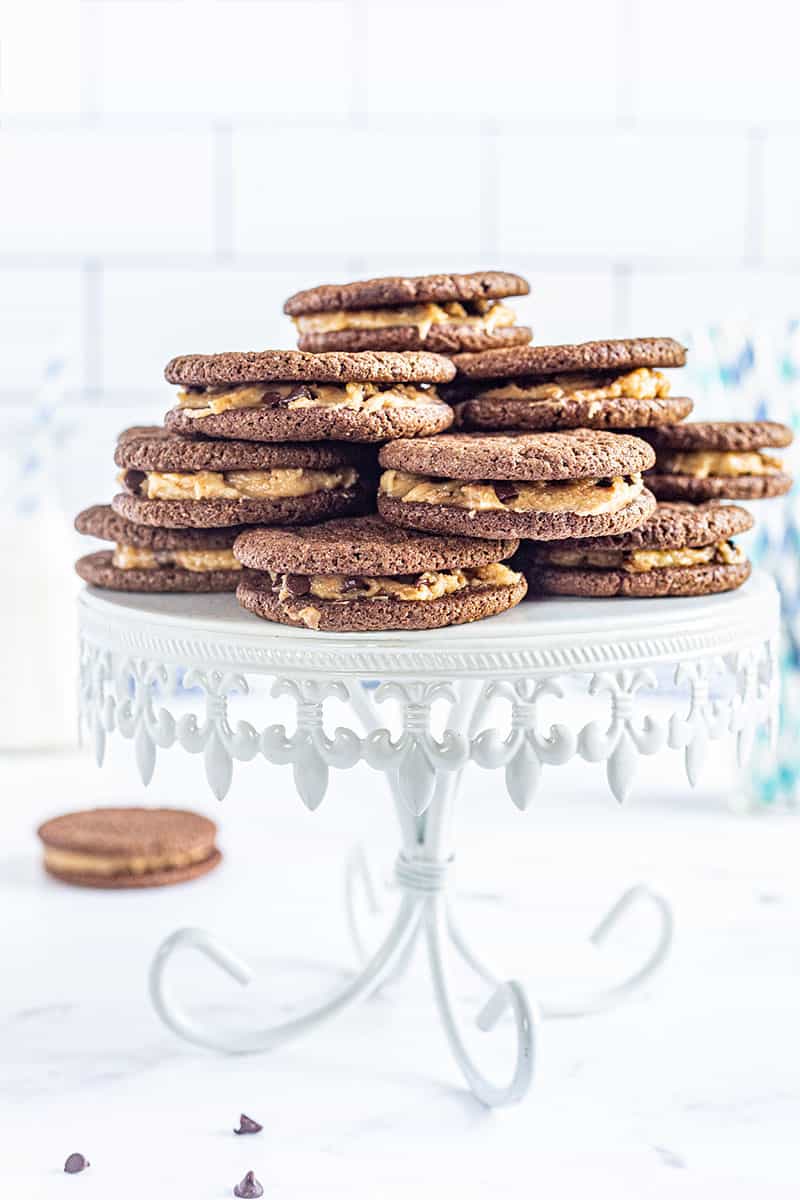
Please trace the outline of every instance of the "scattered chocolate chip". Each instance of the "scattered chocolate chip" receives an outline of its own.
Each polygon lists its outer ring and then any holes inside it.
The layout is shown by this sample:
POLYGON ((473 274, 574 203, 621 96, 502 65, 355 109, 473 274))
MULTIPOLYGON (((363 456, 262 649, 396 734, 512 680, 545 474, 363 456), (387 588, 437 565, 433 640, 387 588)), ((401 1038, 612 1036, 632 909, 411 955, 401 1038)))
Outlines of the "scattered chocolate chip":
POLYGON ((500 501, 504 503, 516 499, 519 495, 519 489, 513 483, 506 481, 494 482, 494 489, 500 501))
POLYGON ((263 1188, 256 1178, 253 1171, 248 1171, 242 1180, 234 1187, 233 1192, 234 1196, 243 1200, 256 1200, 256 1198, 263 1196, 263 1188))
POLYGON ((64 1173, 73 1174, 79 1173, 90 1166, 89 1162, 81 1153, 73 1153, 68 1156, 64 1165, 64 1173))
POLYGON ((146 472, 134 469, 127 469, 122 472, 121 479, 121 483, 125 491, 133 495, 139 495, 142 485, 145 481, 146 477, 146 472))
POLYGON ((288 574, 284 576, 280 590, 284 590, 294 597, 298 597, 308 594, 310 590, 310 581, 308 575, 298 574, 288 574))
POLYGON ((240 1114, 240 1124, 239 1128, 232 1131, 237 1134, 254 1134, 260 1132, 263 1128, 263 1126, 245 1114, 240 1114))

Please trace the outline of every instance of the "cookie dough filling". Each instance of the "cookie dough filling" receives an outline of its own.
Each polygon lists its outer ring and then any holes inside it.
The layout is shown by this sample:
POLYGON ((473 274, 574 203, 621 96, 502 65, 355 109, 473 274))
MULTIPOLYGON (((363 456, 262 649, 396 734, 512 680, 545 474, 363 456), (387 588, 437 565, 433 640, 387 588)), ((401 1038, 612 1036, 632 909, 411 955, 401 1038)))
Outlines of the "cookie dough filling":
POLYGON ((426 503, 467 509, 471 511, 562 512, 580 515, 592 515, 616 512, 625 507, 641 494, 643 487, 641 474, 605 478, 558 481, 493 481, 477 482, 433 478, 397 470, 386 470, 380 478, 380 491, 382 495, 408 503, 426 503))
POLYGON ((345 409, 362 413, 370 413, 386 409, 416 406, 423 404, 443 404, 434 387, 429 385, 380 384, 357 382, 350 382, 343 385, 282 383, 252 384, 203 389, 186 389, 178 393, 178 406, 191 419, 198 419, 232 410, 248 408, 274 408, 292 411, 313 408, 345 409))
POLYGON ((213 549, 199 550, 183 549, 158 551, 121 544, 116 544, 111 561, 113 565, 121 570, 144 569, 148 570, 169 567, 175 567, 195 572, 204 572, 224 570, 241 570, 243 565, 235 559, 232 549, 213 549))
POLYGON ((782 473, 783 467, 781 460, 764 452, 694 451, 683 452, 659 452, 656 471, 665 473, 687 475, 700 480, 710 477, 766 476, 782 473))
POLYGON ((44 853, 45 865, 58 872, 94 875, 106 878, 123 875, 143 875, 149 872, 186 867, 208 859, 211 853, 206 846, 190 850, 159 855, 119 856, 107 856, 76 852, 46 847, 44 853))
POLYGON ((526 380, 522 379, 499 385, 480 392, 480 398, 501 401, 515 400, 530 401, 564 401, 571 399, 598 403, 615 398, 651 399, 668 397, 671 383, 661 371, 648 368, 640 368, 622 375, 608 375, 568 373, 554 375, 546 381, 526 380))
POLYGON ((497 328, 513 326, 516 321, 516 312, 500 302, 478 300, 470 302, 429 303, 405 306, 357 310, 343 310, 305 315, 292 318, 299 334, 336 332, 347 330, 416 327, 420 339, 424 341, 433 326, 448 324, 465 325, 480 331, 490 332, 497 328))
POLYGON ((266 470, 235 470, 224 472, 204 470, 189 472, 124 471, 119 478, 121 484, 131 493, 147 499, 178 499, 182 500, 227 499, 273 499, 304 496, 323 491, 351 488, 357 480, 359 474, 352 466, 320 470, 302 468, 273 468, 266 470))
POLYGON ((592 567, 603 569, 619 569, 633 574, 673 567, 691 566, 700 564, 717 563, 727 565, 738 564, 745 561, 745 553, 730 541, 723 541, 714 545, 698 548, 657 549, 628 551, 597 549, 579 551, 554 548, 547 551, 542 560, 547 565, 571 568, 592 567))
POLYGON ((308 628, 318 629, 322 613, 312 603, 314 599, 344 603, 355 601, 391 598, 409 602, 425 602, 468 589, 514 586, 521 581, 521 575, 500 562, 479 567, 389 576, 308 575, 270 573, 272 589, 292 620, 301 620, 308 628))

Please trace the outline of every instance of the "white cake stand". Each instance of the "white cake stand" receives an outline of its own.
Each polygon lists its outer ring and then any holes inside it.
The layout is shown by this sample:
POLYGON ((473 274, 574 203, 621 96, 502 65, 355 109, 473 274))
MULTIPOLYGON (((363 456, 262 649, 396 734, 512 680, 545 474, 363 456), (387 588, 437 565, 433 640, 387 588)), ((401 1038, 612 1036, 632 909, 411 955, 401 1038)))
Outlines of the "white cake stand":
POLYGON ((189 946, 204 953, 243 984, 251 978, 250 969, 205 931, 185 928, 168 937, 157 953, 151 971, 151 995, 159 1015, 177 1034, 198 1044, 229 1052, 263 1051, 303 1034, 377 988, 406 963, 417 940, 426 944, 437 1006, 450 1046, 471 1090, 485 1105, 497 1106, 521 1100, 532 1080, 538 1017, 594 1012, 615 1003, 653 973, 668 952, 673 924, 667 901, 642 885, 629 889, 596 928, 591 940, 600 943, 631 904, 650 904, 658 917, 658 936, 643 962, 614 986, 537 1009, 517 981, 504 981, 484 964, 462 934, 445 894, 451 858, 450 822, 464 766, 470 761, 487 770, 503 772, 507 795, 522 810, 534 799, 544 764, 555 768, 578 756, 588 764, 603 764, 611 792, 622 801, 633 787, 640 757, 663 750, 682 753, 689 782, 694 784, 711 740, 733 738, 740 763, 747 761, 759 726, 774 728, 779 600, 771 580, 757 573, 742 589, 726 595, 676 600, 536 600, 485 622, 433 632, 362 635, 316 633, 262 622, 239 609, 233 596, 133 596, 86 589, 80 598, 82 723, 102 764, 106 739, 114 731, 133 742, 140 776, 149 783, 159 750, 176 747, 204 757, 206 778, 214 795, 222 799, 231 784, 233 765, 262 757, 274 764, 291 764, 297 792, 311 810, 324 798, 331 769, 347 770, 362 761, 384 776, 399 819, 402 841, 394 872, 401 899, 390 927, 377 951, 368 954, 360 931, 359 902, 371 898, 372 882, 361 854, 350 858, 347 875, 348 917, 363 968, 339 994, 318 1009, 280 1025, 232 1038, 189 1016, 167 986, 166 968, 175 951, 189 946), (510 1010, 514 1019, 518 1049, 512 1077, 499 1083, 489 1080, 473 1059, 459 1028, 448 980, 447 950, 455 951, 487 985, 488 998, 476 1021, 487 1032, 510 1010), (258 722, 265 677, 296 711, 296 728, 258 722), (327 699, 342 701, 353 720, 329 733, 322 724, 327 699), (235 692, 247 697, 249 721, 230 722, 227 708, 235 692), (400 724, 395 737, 385 725, 385 703, 399 705, 400 724), (543 706, 559 718, 544 725, 543 706), (446 712, 441 733, 433 716, 446 712))

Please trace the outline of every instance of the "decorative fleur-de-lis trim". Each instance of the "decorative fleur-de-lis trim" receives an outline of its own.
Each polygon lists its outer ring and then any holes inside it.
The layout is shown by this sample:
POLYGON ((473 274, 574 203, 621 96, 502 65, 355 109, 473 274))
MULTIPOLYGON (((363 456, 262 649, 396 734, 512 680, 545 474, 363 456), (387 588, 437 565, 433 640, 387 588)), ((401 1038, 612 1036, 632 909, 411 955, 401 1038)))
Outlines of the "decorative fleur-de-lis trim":
POLYGON ((485 769, 505 768, 506 787, 513 802, 521 811, 528 807, 536 793, 543 763, 558 765, 565 763, 575 754, 577 737, 563 724, 552 725, 547 735, 536 730, 536 704, 541 697, 547 695, 563 699, 563 692, 556 682, 548 680, 535 683, 525 680, 512 682, 503 681, 487 685, 483 694, 486 703, 497 697, 511 701, 511 730, 504 740, 495 729, 484 729, 472 742, 472 760, 485 769))
POLYGON ((707 754, 709 742, 723 736, 727 731, 730 721, 730 704, 723 699, 713 700, 710 694, 711 681, 722 665, 719 660, 708 659, 681 664, 676 668, 674 680, 677 687, 685 683, 689 689, 689 706, 686 714, 674 713, 669 721, 668 744, 672 749, 683 750, 686 775, 692 787, 696 785, 707 754))
POLYGON ((247 694, 249 690, 246 679, 239 673, 191 669, 184 675, 183 684, 186 689, 199 687, 205 695, 205 718, 199 723, 195 714, 187 714, 181 717, 177 726, 177 739, 180 745, 190 753, 203 753, 206 778, 215 797, 220 801, 227 794, 232 781, 233 761, 251 761, 259 751, 258 733, 252 725, 245 721, 239 721, 233 728, 228 719, 228 696, 233 693, 247 694))
POLYGON ((735 694, 733 698, 730 729, 736 736, 737 758, 738 764, 743 767, 750 759, 757 729, 764 717, 764 708, 768 704, 774 667, 774 652, 769 643, 744 649, 726 657, 726 663, 735 677, 735 694))
POLYGON ((325 732, 323 726, 323 701, 330 696, 345 702, 349 697, 346 687, 340 682, 282 679, 275 682, 271 691, 273 697, 287 695, 293 698, 296 706, 297 724, 294 733, 287 735, 285 726, 276 724, 265 729, 261 737, 261 751, 268 761, 277 764, 292 764, 295 786, 304 804, 311 810, 316 809, 326 794, 329 780, 329 768, 346 769, 355 765, 361 755, 361 739, 351 730, 337 727, 331 739, 325 732))
POLYGON ((158 692, 164 697, 169 696, 174 688, 175 673, 164 666, 141 659, 126 659, 120 665, 116 675, 117 704, 116 709, 116 724, 123 736, 133 740, 137 767, 143 783, 147 786, 151 781, 155 765, 157 748, 166 749, 173 745, 175 738, 175 721, 170 712, 162 707, 156 708, 155 701, 158 692))
POLYGON ((449 684, 416 682, 406 683, 389 682, 381 685, 374 695, 378 703, 393 699, 402 705, 403 729, 397 740, 393 741, 389 729, 378 729, 369 734, 364 743, 363 756, 368 765, 380 771, 395 771, 400 796, 411 811, 418 815, 423 814, 431 802, 438 772, 453 771, 464 765, 469 755, 468 738, 452 729, 446 728, 439 742, 430 731, 432 704, 438 700, 446 700, 452 707, 456 702, 455 692, 449 684))
POLYGON ((578 736, 578 753, 588 762, 605 761, 608 783, 616 799, 621 802, 626 799, 633 785, 639 755, 653 755, 664 745, 666 734, 664 726, 648 715, 637 721, 636 707, 641 689, 655 689, 656 676, 649 670, 623 670, 613 674, 609 673, 596 674, 592 678, 589 689, 591 695, 608 692, 611 703, 611 720, 605 728, 602 721, 596 720, 586 725, 578 736))
POLYGON ((112 681, 111 654, 83 640, 80 648, 80 703, 81 723, 90 733, 93 740, 96 764, 101 767, 104 760, 106 744, 106 734, 114 729, 115 715, 115 697, 107 690, 112 681))

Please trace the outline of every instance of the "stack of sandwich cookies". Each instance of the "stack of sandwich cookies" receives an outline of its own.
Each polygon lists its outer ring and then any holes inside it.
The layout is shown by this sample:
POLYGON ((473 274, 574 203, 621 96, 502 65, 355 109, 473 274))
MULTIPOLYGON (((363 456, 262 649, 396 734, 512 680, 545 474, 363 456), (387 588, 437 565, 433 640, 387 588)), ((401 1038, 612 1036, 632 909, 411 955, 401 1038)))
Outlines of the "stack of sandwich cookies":
POLYGON ((395 441, 382 448, 378 459, 385 469, 379 483, 378 510, 391 524, 439 533, 489 538, 516 537, 544 540, 608 535, 635 528, 646 520, 655 508, 655 499, 643 485, 641 473, 652 465, 655 456, 648 443, 632 436, 585 430, 532 434, 447 434, 431 438, 395 441))
POLYGON ((524 346, 478 354, 462 354, 454 359, 460 377, 444 393, 456 407, 457 425, 470 430, 552 430, 566 428, 622 429, 670 424, 683 420, 693 409, 691 399, 670 396, 670 383, 662 369, 685 365, 685 349, 671 338, 642 338, 582 343, 576 345, 524 346))
POLYGON ((112 500, 114 511, 132 523, 169 528, 213 528, 254 523, 279 524, 305 523, 328 517, 367 511, 374 506, 371 478, 374 468, 363 448, 340 443, 310 444, 261 444, 249 441, 198 439, 149 433, 125 438, 118 443, 115 455, 123 491, 112 500))
POLYGON ((629 596, 644 597, 693 596, 729 591, 738 587, 749 577, 750 565, 743 552, 729 539, 752 528, 753 520, 747 511, 735 505, 712 502, 699 505, 684 503, 659 503, 654 514, 640 527, 624 534, 590 539, 570 539, 557 543, 524 543, 515 562, 525 573, 532 592, 591 597, 629 596))
POLYGON ((243 568, 233 555, 233 544, 242 527, 206 528, 165 528, 134 523, 122 517, 109 505, 94 505, 80 513, 75 520, 75 527, 80 533, 115 543, 114 549, 101 551, 81 557, 75 565, 76 572, 85 582, 101 588, 149 593, 190 593, 235 592, 243 568))
POLYGON ((766 450, 788 446, 793 440, 792 431, 785 425, 768 421, 726 422, 693 422, 667 429, 642 431, 656 450, 656 464, 646 481, 658 498, 697 501, 712 499, 750 500, 782 495, 790 490, 793 478, 783 470, 782 461, 766 450))
POLYGON ((448 354, 527 344, 532 335, 530 328, 516 325, 516 312, 502 301, 510 297, 528 294, 529 285, 522 277, 504 272, 489 271, 466 274, 440 274, 416 277, 386 277, 338 285, 323 285, 295 294, 286 301, 283 311, 295 321, 300 349, 310 352, 380 350, 394 351, 425 350, 448 354))
POLYGON ((452 536, 429 536, 392 527, 374 515, 353 519, 343 519, 297 529, 252 529, 241 534, 233 547, 237 557, 249 570, 236 591, 240 605, 260 617, 274 622, 332 632, 353 632, 431 629, 478 620, 512 608, 525 596, 526 586, 523 576, 503 563, 519 546, 515 538, 482 539, 452 536))
POLYGON ((167 428, 183 434, 271 442, 305 442, 332 439, 370 443, 398 437, 433 434, 449 427, 454 419, 451 408, 437 394, 436 385, 451 381, 456 371, 448 359, 424 351, 405 354, 387 352, 314 354, 297 351, 267 351, 262 352, 183 356, 172 360, 164 370, 167 381, 181 386, 177 406, 166 415, 167 428))

